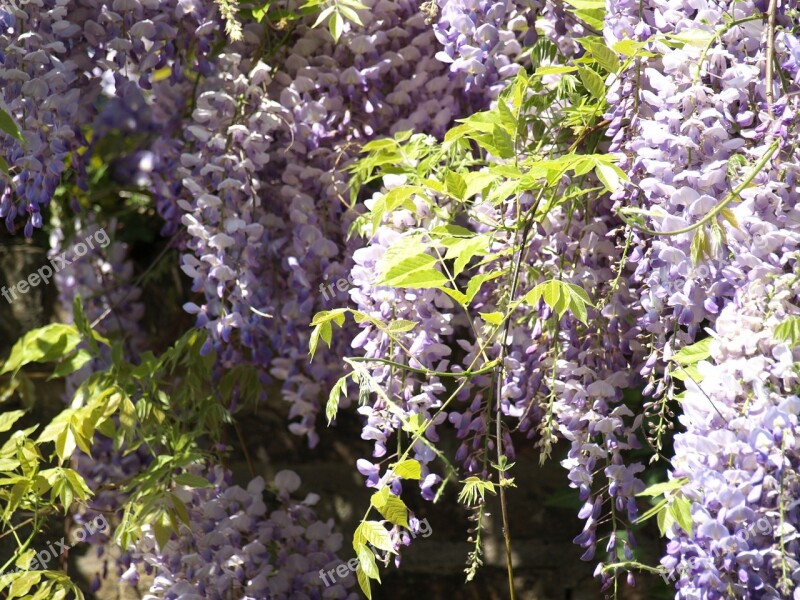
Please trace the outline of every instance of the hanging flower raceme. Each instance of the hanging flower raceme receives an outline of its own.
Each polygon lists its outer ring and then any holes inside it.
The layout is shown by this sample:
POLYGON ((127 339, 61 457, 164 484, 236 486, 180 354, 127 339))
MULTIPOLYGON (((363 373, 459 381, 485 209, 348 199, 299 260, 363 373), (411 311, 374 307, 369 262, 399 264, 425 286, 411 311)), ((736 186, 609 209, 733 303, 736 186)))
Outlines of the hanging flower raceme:
MULTIPOLYGON (((678 418, 686 431, 676 435, 671 479, 678 481, 680 493, 691 502, 690 532, 675 523, 668 532, 670 542, 662 562, 678 590, 677 598, 785 598, 798 587, 798 550, 797 529, 800 525, 800 482, 797 476, 800 460, 798 376, 796 365, 800 357, 794 340, 781 333, 781 326, 798 319, 797 275, 757 278, 740 291, 735 300, 724 308, 717 319, 710 346, 710 356, 698 364, 696 381, 689 381, 680 401, 684 413, 678 418)), ((795 253, 791 264, 797 266, 795 253)))
POLYGON ((133 584, 138 582, 141 570, 155 576, 146 599, 186 598, 233 599, 240 600, 312 598, 356 600, 356 594, 347 592, 355 583, 352 575, 332 582, 321 574, 342 564, 336 553, 341 549, 342 535, 332 531, 332 521, 319 521, 313 508, 320 497, 310 493, 301 502, 291 497, 300 485, 300 478, 292 471, 281 471, 276 475, 271 492, 276 498, 279 507, 269 510, 264 500, 265 483, 262 477, 255 478, 244 488, 232 484, 230 473, 217 466, 206 474, 211 487, 192 490, 178 487, 174 493, 186 507, 189 522, 180 524, 180 533, 172 536, 166 544, 159 543, 153 530, 147 528, 133 551, 130 566, 122 579, 133 584))
MULTIPOLYGON (((48 0, 44 2, 22 2, 19 8, 12 3, 0 9, 0 85, 2 92, 0 106, 19 128, 19 137, 6 132, 0 134, 0 154, 9 168, 0 172, 0 215, 9 231, 14 231, 18 222, 24 221, 26 238, 43 225, 42 211, 51 201, 65 174, 72 174, 78 190, 87 190, 86 165, 92 143, 86 136, 86 128, 101 114, 95 136, 102 136, 104 129, 129 124, 118 122, 127 117, 141 119, 147 108, 141 105, 135 115, 103 109, 105 103, 130 100, 130 83, 145 91, 153 89, 154 81, 167 81, 178 89, 186 89, 187 70, 207 72, 209 45, 207 35, 213 31, 215 11, 202 8, 200 3, 116 2, 112 8, 90 2, 48 0), (185 41, 186 47, 178 47, 176 40, 185 41)), ((160 121, 162 133, 173 134, 177 122, 170 108, 169 93, 158 99, 160 116, 169 115, 160 121)))

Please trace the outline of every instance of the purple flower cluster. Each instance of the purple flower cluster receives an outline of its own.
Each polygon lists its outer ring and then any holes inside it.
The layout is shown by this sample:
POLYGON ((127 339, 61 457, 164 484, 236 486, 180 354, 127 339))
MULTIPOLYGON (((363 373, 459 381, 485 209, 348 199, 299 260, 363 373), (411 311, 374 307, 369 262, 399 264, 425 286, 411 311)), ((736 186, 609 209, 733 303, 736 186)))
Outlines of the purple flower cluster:
MULTIPOLYGON (((165 82, 180 89, 188 81, 186 69, 207 71, 210 43, 194 33, 200 28, 213 31, 215 27, 213 3, 211 12, 192 0, 180 0, 165 3, 134 0, 119 1, 109 6, 87 0, 48 0, 41 2, 24 2, 19 9, 12 3, 0 8, 0 85, 3 94, 0 106, 14 118, 19 126, 22 140, 0 133, 0 150, 9 167, 9 173, 0 173, 0 217, 12 233, 18 221, 25 221, 25 235, 29 237, 43 224, 42 209, 49 204, 69 165, 78 188, 87 190, 85 167, 90 144, 85 135, 86 129, 98 117, 96 133, 101 135, 109 126, 129 120, 131 115, 117 109, 117 100, 130 103, 131 85, 147 91, 165 82), (178 40, 185 40, 190 46, 180 48, 178 40)), ((159 97, 159 108, 166 133, 174 132, 174 104, 159 97)), ((137 113, 135 121, 145 116, 137 113)))
POLYGON ((800 584, 800 567, 797 529, 800 525, 800 480, 797 475, 800 462, 798 375, 796 365, 800 358, 800 350, 777 338, 775 327, 799 314, 796 275, 785 275, 775 278, 757 279, 742 289, 717 317, 710 360, 699 364, 702 380, 689 382, 681 403, 683 412, 679 419, 686 431, 676 435, 671 478, 688 480, 680 489, 692 503, 692 530, 689 534, 676 525, 667 533, 671 541, 661 563, 675 574, 679 598, 784 598, 800 584), (760 520, 771 525, 755 527, 760 520))
MULTIPOLYGON (((785 71, 767 75, 767 4, 701 2, 681 7, 654 0, 646 3, 609 2, 604 35, 609 44, 628 39, 643 42, 652 56, 635 59, 613 84, 609 94, 610 146, 632 181, 612 196, 618 210, 633 206, 645 210, 647 227, 666 235, 651 235, 632 225, 628 285, 636 294, 635 322, 624 335, 631 343, 631 366, 651 381, 644 392, 658 398, 675 393, 674 385, 660 360, 702 336, 703 325, 716 324, 720 347, 732 350, 743 343, 755 353, 742 382, 739 359, 710 368, 700 388, 689 380, 680 420, 690 430, 676 439, 675 476, 691 479, 685 494, 694 502, 693 517, 697 530, 689 537, 675 529, 664 565, 681 569, 678 598, 777 598, 786 585, 783 558, 797 552, 760 539, 748 545, 731 537, 738 525, 755 522, 762 514, 774 515, 776 494, 761 495, 766 457, 791 456, 778 437, 755 448, 756 431, 793 410, 789 387, 768 392, 758 384, 758 400, 741 387, 769 380, 775 345, 759 342, 753 327, 767 335, 769 312, 752 313, 745 306, 793 266, 800 232, 798 215, 797 92, 795 52, 798 42, 784 5, 776 13, 776 60, 785 71), (734 346, 726 346, 735 329, 739 329, 734 346), (719 211, 715 218, 706 218, 711 210, 719 211), (683 43, 667 43, 671 36, 683 43), (719 209, 734 194, 734 201, 719 209)), ((777 464, 772 474, 787 467, 777 464)))
POLYGON ((585 26, 570 12, 566 11, 563 3, 540 0, 507 0, 500 2, 488 0, 439 0, 431 3, 437 20, 433 28, 443 49, 436 54, 437 59, 449 65, 452 73, 465 75, 464 86, 467 91, 483 95, 485 100, 494 99, 507 80, 529 64, 523 53, 538 41, 540 29, 567 56, 577 52, 578 47, 574 39, 586 34, 585 26))
POLYGON ((269 511, 264 500, 265 481, 260 477, 254 478, 245 489, 233 484, 229 472, 217 466, 206 474, 211 487, 191 490, 179 487, 173 491, 188 509, 189 524, 181 523, 179 536, 174 535, 164 547, 159 547, 152 529, 147 527, 132 554, 130 565, 122 579, 133 584, 138 582, 141 569, 155 577, 145 600, 176 599, 242 600, 282 599, 311 600, 356 600, 356 594, 347 592, 355 581, 349 576, 326 588, 318 573, 342 563, 337 554, 342 542, 342 534, 334 533, 332 521, 323 522, 317 519, 313 507, 320 498, 311 493, 301 502, 290 497, 300 486, 300 478, 291 471, 280 471, 273 480, 279 507, 269 511))
MULTIPOLYGON (((764 20, 753 17, 756 7, 739 3, 702 5, 703 21, 698 22, 694 8, 678 12, 656 2, 644 6, 644 20, 639 22, 636 10, 624 21, 626 3, 609 10, 608 33, 612 40, 623 34, 649 41, 658 57, 633 67, 642 73, 636 81, 622 76, 612 93, 625 109, 610 112, 614 151, 618 151, 634 185, 617 193, 618 206, 638 205, 651 213, 650 228, 666 232, 687 227, 702 218, 736 187, 776 140, 788 154, 797 135, 792 129, 796 119, 799 87, 775 74, 772 106, 768 106, 765 85, 766 29, 764 20), (665 46, 660 36, 690 31, 706 35, 707 46, 687 43, 678 48, 665 46)), ((797 243, 792 192, 797 166, 777 159, 768 163, 724 214, 709 225, 678 235, 661 237, 637 236, 631 258, 645 313, 639 325, 660 349, 679 327, 678 342, 693 339, 703 321, 712 321, 749 273, 782 271, 781 257, 797 243), (790 172, 786 182, 775 175, 784 168, 790 172), (705 251, 691 256, 693 244, 705 251)), ((789 63, 789 48, 798 41, 784 29, 778 49, 782 61, 789 63)), ((778 25, 788 25, 788 18, 778 14, 778 25)))
POLYGON ((537 16, 541 8, 537 3, 527 6, 512 1, 496 2, 473 0, 439 0, 439 18, 434 27, 437 39, 445 48, 435 55, 441 61, 449 64, 452 72, 466 74, 465 87, 468 91, 474 88, 490 90, 503 87, 502 81, 514 75, 520 68, 517 58, 522 52, 523 46, 532 43, 537 35, 535 25, 537 16))
MULTIPOLYGON (((194 291, 203 293, 203 302, 186 304, 186 310, 197 315, 198 325, 209 330, 224 367, 244 358, 263 368, 284 384, 284 398, 291 403, 292 430, 316 444, 315 421, 325 383, 332 384, 341 368, 335 353, 307 362, 308 324, 317 311, 336 305, 337 299, 322 296, 319 285, 340 279, 349 271, 356 242, 346 242, 348 228, 359 212, 350 208, 344 169, 365 141, 409 129, 442 134, 453 119, 469 113, 461 76, 453 78, 436 58, 435 37, 414 2, 372 1, 362 13, 363 28, 346 29, 337 45, 324 30, 302 27, 277 68, 251 58, 254 49, 246 44, 218 56, 213 74, 201 82, 178 171, 184 187, 176 203, 190 238, 182 269, 194 280, 194 291)), ((257 44, 256 28, 245 26, 245 39, 257 44)))

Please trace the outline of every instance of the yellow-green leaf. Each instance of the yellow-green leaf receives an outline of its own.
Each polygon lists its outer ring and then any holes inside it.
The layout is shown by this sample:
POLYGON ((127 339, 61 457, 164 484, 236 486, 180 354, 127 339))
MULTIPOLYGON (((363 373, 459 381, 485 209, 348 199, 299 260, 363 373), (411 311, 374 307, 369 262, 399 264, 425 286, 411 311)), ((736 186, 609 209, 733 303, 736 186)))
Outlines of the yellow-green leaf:
POLYGON ((0 433, 4 432, 9 431, 14 424, 25 414, 25 411, 19 410, 14 410, 0 414, 0 433))
POLYGON ((358 527, 353 539, 364 540, 379 549, 389 552, 394 553, 394 548, 389 533, 380 521, 364 521, 358 527))
POLYGON ((370 585, 369 578, 362 569, 360 565, 356 571, 357 580, 361 589, 364 593, 368 600, 372 600, 371 588, 370 585))
POLYGON ((578 66, 578 70, 579 76, 584 86, 590 94, 599 100, 605 99, 605 85, 603 79, 593 70, 587 67, 578 66))
POLYGON ((379 570, 376 563, 374 554, 370 548, 365 544, 360 544, 356 549, 359 562, 359 567, 368 578, 375 579, 380 583, 380 579, 379 570))
POLYGON ((408 510, 406 506, 400 498, 390 493, 388 487, 384 487, 371 497, 371 503, 380 513, 386 520, 395 525, 398 525, 410 529, 408 522, 408 510))
POLYGON ((412 479, 417 480, 421 479, 421 464, 416 460, 412 459, 408 459, 396 464, 393 468, 393 472, 400 477, 404 479, 412 479))

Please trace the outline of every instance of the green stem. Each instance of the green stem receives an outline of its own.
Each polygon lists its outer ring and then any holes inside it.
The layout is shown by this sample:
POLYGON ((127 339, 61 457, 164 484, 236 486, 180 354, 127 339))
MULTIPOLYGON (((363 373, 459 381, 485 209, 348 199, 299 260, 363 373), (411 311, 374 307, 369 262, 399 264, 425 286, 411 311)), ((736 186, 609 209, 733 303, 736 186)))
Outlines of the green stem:
POLYGON ((658 236, 672 236, 691 232, 701 227, 715 217, 749 185, 755 177, 766 165, 778 149, 779 144, 777 141, 772 143, 765 153, 751 171, 739 185, 721 202, 717 205, 704 217, 696 223, 680 229, 669 231, 657 231, 640 225, 634 222, 621 211, 618 213, 621 219, 627 224, 641 232, 658 236))
POLYGON ((416 368, 386 359, 375 357, 376 358, 364 357, 350 357, 348 360, 355 362, 376 362, 420 374, 432 376, 451 378, 457 378, 464 377, 469 378, 491 372, 496 366, 497 360, 491 361, 478 370, 468 370, 461 372, 447 372, 435 371, 423 368, 416 368))

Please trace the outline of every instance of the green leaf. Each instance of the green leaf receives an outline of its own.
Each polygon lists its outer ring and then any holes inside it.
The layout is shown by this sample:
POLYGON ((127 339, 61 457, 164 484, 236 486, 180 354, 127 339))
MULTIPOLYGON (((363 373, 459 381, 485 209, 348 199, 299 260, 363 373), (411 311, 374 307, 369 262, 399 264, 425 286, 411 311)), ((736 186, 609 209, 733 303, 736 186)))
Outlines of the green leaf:
POLYGON ((335 42, 338 42, 342 32, 344 28, 344 20, 340 12, 337 9, 331 17, 329 21, 329 30, 335 42))
POLYGON ((326 415, 329 427, 334 417, 335 419, 338 409, 340 396, 346 396, 346 392, 347 378, 351 376, 349 374, 340 378, 334 385, 330 392, 326 407, 326 415))
POLYGON ((454 300, 464 307, 468 306, 469 303, 466 295, 458 290, 444 287, 443 286, 442 291, 444 292, 454 300))
POLYGON ((371 544, 378 549, 394 553, 393 545, 389 533, 381 522, 375 521, 362 521, 359 525, 354 535, 354 540, 363 540, 371 544))
POLYGON ((678 524, 688 535, 692 535, 693 524, 691 514, 691 502, 686 498, 682 496, 676 496, 673 500, 670 506, 670 513, 678 524))
POLYGON ((12 117, 4 110, 0 109, 0 130, 1 130, 23 143, 25 141, 20 132, 17 125, 12 117))
POLYGON ((120 405, 119 418, 120 425, 127 430, 132 430, 136 423, 136 407, 127 395, 124 396, 120 405))
POLYGON ((341 326, 344 322, 347 309, 340 308, 327 311, 321 311, 316 313, 310 325, 317 325, 332 321, 341 326))
POLYGON ((672 525, 675 521, 673 514, 669 507, 666 503, 657 514, 657 522, 661 536, 665 536, 667 532, 671 529, 672 525))
POLYGON ((673 480, 665 482, 661 482, 650 486, 635 496, 648 496, 653 497, 662 495, 667 492, 674 491, 681 488, 684 484, 688 482, 688 478, 682 478, 673 480))
POLYGON ((190 517, 187 508, 185 504, 176 494, 170 493, 170 497, 175 513, 182 522, 188 526, 192 525, 191 524, 190 517))
POLYGON ((669 501, 666 499, 662 499, 658 504, 647 511, 636 519, 635 523, 641 523, 658 514, 662 511, 666 511, 669 501))
POLYGON ((482 235, 476 235, 470 238, 465 238, 446 240, 448 247, 444 259, 454 259, 452 274, 454 278, 461 274, 468 263, 477 255, 485 255, 487 246, 489 241, 487 237, 482 235))
POLYGON ((363 23, 359 15, 351 8, 347 6, 342 2, 339 6, 339 9, 344 16, 350 21, 355 23, 363 27, 363 23))
POLYGON ((15 562, 15 566, 23 570, 29 570, 29 566, 31 561, 36 555, 36 550, 30 549, 22 553, 15 562))
POLYGON ((371 497, 371 503, 380 513, 386 520, 395 525, 398 525, 409 529, 408 518, 408 510, 406 506, 400 498, 390 493, 388 487, 383 487, 371 497))
POLYGON ((578 10, 574 11, 574 15, 598 31, 602 31, 604 27, 604 21, 605 9, 595 8, 594 9, 578 10))
POLYGON ((25 414, 25 411, 19 410, 13 410, 15 411, 5 412, 0 415, 0 433, 4 432, 9 431, 14 424, 25 414))
POLYGON ((789 317, 777 326, 774 331, 774 336, 776 340, 789 342, 792 347, 800 346, 800 317, 794 316, 789 317))
POLYGON ((356 571, 357 580, 361 589, 367 598, 368 600, 372 600, 372 596, 369 578, 362 569, 360 565, 356 571))
POLYGON ((381 138, 369 142, 361 147, 361 153, 369 153, 384 150, 388 150, 395 151, 399 149, 399 145, 393 138, 381 138))
POLYGON ((10 599, 18 597, 22 598, 28 594, 33 586, 40 582, 42 575, 41 571, 22 571, 10 586, 8 598, 10 599))
POLYGON ((380 583, 380 577, 374 554, 370 548, 365 544, 360 544, 356 549, 359 562, 359 567, 368 578, 375 579, 380 583))
POLYGON ((706 231, 705 229, 701 227, 695 231, 695 234, 692 239, 690 251, 692 262, 695 265, 701 262, 705 256, 711 256, 711 249, 706 231))
POLYGON ((67 426, 59 433, 55 441, 56 450, 59 460, 63 463, 66 459, 71 457, 78 445, 71 427, 67 426))
POLYGON ((578 71, 581 80, 584 86, 591 95, 601 101, 605 99, 605 85, 603 79, 593 70, 587 67, 579 66, 578 71))
POLYGON ((458 502, 468 506, 475 506, 479 498, 484 501, 486 492, 496 494, 495 486, 491 481, 482 479, 475 476, 471 476, 462 481, 463 487, 458 497, 458 502))
POLYGON ((0 171, 1 171, 7 175, 9 174, 9 166, 8 164, 4 158, 0 157, 0 171))
POLYGON ((480 290, 483 284, 500 276, 506 273, 506 269, 499 271, 493 271, 476 275, 469 280, 465 296, 465 305, 469 305, 480 290))
POLYGON ((573 66, 547 66, 545 67, 540 67, 534 72, 534 76, 543 76, 547 75, 560 74, 571 73, 577 71, 577 67, 573 66))
MULTIPOLYGON (((638 42, 631 39, 624 39, 616 42, 612 45, 612 50, 617 53, 627 56, 634 56, 643 51, 646 44, 645 42, 638 42)), ((651 53, 645 53, 649 55, 651 53)))
POLYGON ((503 313, 499 312, 486 312, 488 313, 479 312, 479 314, 486 323, 493 325, 500 325, 503 321, 504 317, 503 313))
POLYGON ((510 134, 499 125, 495 125, 492 134, 492 144, 495 149, 492 153, 499 158, 505 159, 509 159, 515 156, 514 142, 510 134))
POLYGON ((413 233, 403 236, 392 243, 392 244, 385 252, 378 263, 377 268, 379 273, 384 275, 395 268, 406 260, 422 255, 426 255, 430 247, 430 243, 424 234, 420 233, 413 233))
POLYGON ((21 339, 15 343, 8 361, 4 364, 0 374, 12 372, 15 376, 20 368, 32 362, 51 362, 71 353, 81 341, 81 337, 74 326, 56 323, 30 331, 21 339))
POLYGON ((427 254, 418 254, 404 259, 392 265, 376 283, 384 286, 420 289, 435 288, 441 288, 448 282, 447 277, 435 268, 438 261, 433 257, 427 254))
MULTIPOLYGON (((683 381, 690 380, 696 383, 699 383, 703 381, 704 377, 695 364, 694 365, 682 366, 679 369, 671 371, 670 375, 674 378, 683 381)), ((675 395, 675 399, 680 401, 679 397, 675 395)))
POLYGON ((550 280, 536 286, 522 298, 522 301, 534 306, 543 298, 546 304, 560 317, 569 309, 578 319, 585 323, 587 318, 586 305, 593 306, 587 294, 581 287, 574 284, 555 280, 550 280))
POLYGON ((320 338, 327 341, 329 348, 330 346, 330 340, 332 336, 332 329, 329 322, 325 322, 315 326, 309 340, 309 351, 311 359, 313 360, 317 349, 320 338))
POLYGON ((76 352, 67 358, 58 365, 48 380, 59 378, 71 374, 80 369, 93 359, 92 355, 86 349, 78 349, 76 352))
POLYGON ((709 337, 685 347, 671 357, 671 360, 685 366, 695 364, 711 356, 710 348, 714 338, 709 337))
POLYGON ((601 182, 610 193, 616 192, 621 187, 621 182, 628 179, 627 175, 616 165, 600 163, 595 166, 595 172, 601 182))
POLYGON ((401 206, 415 212, 416 208, 414 202, 410 199, 416 194, 421 194, 424 190, 418 186, 401 186, 390 190, 376 200, 371 209, 373 232, 377 231, 385 216, 389 214, 401 206))
POLYGON ((9 520, 11 515, 18 509, 25 495, 30 489, 30 481, 21 481, 21 482, 14 484, 8 497, 8 500, 5 509, 5 519, 9 520))
POLYGON ((575 8, 583 10, 588 9, 605 9, 605 0, 565 0, 566 3, 575 8))
POLYGON ((162 513, 156 517, 152 523, 153 529, 158 547, 162 552, 169 541, 172 535, 172 529, 168 515, 166 513, 162 513))
POLYGON ((713 31, 704 30, 699 28, 688 28, 677 34, 668 34, 668 39, 677 41, 682 45, 689 45, 704 49, 714 40, 717 34, 713 31))
POLYGON ((458 119, 457 121, 469 126, 469 131, 487 133, 493 133, 495 126, 501 126, 503 118, 499 110, 488 110, 476 112, 464 119, 458 119))
POLYGON ((322 10, 319 14, 317 18, 311 28, 316 28, 328 18, 332 15, 335 9, 335 5, 331 5, 322 10))
POLYGON ((587 313, 586 306, 593 306, 586 291, 578 285, 566 282, 566 287, 569 297, 568 306, 570 310, 576 318, 585 324, 587 323, 587 313))
POLYGON ((83 477, 73 470, 68 468, 63 469, 63 470, 66 477, 69 482, 74 493, 80 500, 84 500, 88 498, 93 494, 83 477))
POLYGON ((175 477, 175 484, 181 485, 193 488, 209 488, 213 487, 213 484, 203 477, 189 473, 181 473, 175 477))
POLYGON ((408 416, 403 424, 402 429, 414 435, 418 434, 425 423, 425 417, 418 413, 414 413, 408 416))
POLYGON ((464 195, 464 199, 468 199, 475 195, 484 191, 488 186, 496 181, 498 177, 494 174, 486 171, 478 171, 464 174, 463 177, 466 183, 466 190, 464 195))
POLYGON ((621 67, 620 62, 616 54, 606 46, 602 38, 596 37, 594 38, 581 38, 577 40, 587 51, 590 56, 607 71, 611 73, 617 73, 621 67))
POLYGON ((394 333, 401 333, 410 331, 414 329, 418 324, 417 322, 402 319, 398 319, 389 323, 387 331, 394 333))
POLYGON ((270 6, 270 4, 268 3, 259 8, 252 9, 251 13, 255 20, 259 23, 261 23, 264 17, 267 13, 270 6))
POLYGON ((465 138, 470 132, 474 131, 473 126, 466 124, 461 124, 450 129, 445 135, 444 140, 445 144, 451 143, 465 138))
POLYGON ((393 472, 400 477, 404 479, 412 479, 417 480, 421 479, 421 464, 416 460, 412 459, 408 459, 396 464, 393 468, 393 472))
POLYGON ((460 200, 464 199, 467 189, 466 183, 463 177, 459 174, 452 171, 448 171, 445 176, 446 189, 450 195, 460 200))

